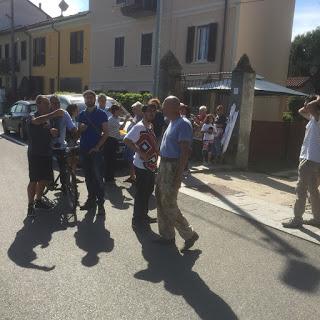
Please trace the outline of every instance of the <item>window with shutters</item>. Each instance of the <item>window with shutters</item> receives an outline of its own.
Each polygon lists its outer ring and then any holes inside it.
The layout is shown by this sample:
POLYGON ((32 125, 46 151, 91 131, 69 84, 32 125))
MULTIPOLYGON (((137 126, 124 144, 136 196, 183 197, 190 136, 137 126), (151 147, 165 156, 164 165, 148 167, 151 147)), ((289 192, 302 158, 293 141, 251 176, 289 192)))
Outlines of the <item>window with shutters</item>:
POLYGON ((201 26, 193 27, 189 27, 188 30, 187 42, 186 61, 187 63, 198 62, 214 62, 216 58, 217 34, 217 23, 212 23, 210 24, 201 26))
POLYGON ((83 31, 79 31, 75 32, 71 32, 70 37, 70 64, 76 64, 83 63, 83 53, 84 39, 84 35, 83 31))
POLYGON ((115 38, 114 58, 114 66, 117 67, 122 67, 124 64, 124 42, 125 38, 123 37, 119 37, 115 38))
POLYGON ((152 63, 152 42, 153 34, 151 33, 147 33, 149 34, 142 34, 141 47, 141 59, 140 64, 143 65, 151 65, 152 63))
POLYGON ((44 66, 46 62, 45 60, 46 54, 46 41, 44 37, 40 37, 42 38, 35 38, 33 41, 33 65, 36 66, 44 66))
POLYGON ((209 26, 201 26, 197 28, 196 48, 196 61, 199 62, 206 62, 208 58, 209 37, 209 26))
POLYGON ((21 60, 24 60, 22 61, 26 60, 27 52, 27 46, 26 41, 22 41, 21 44, 21 60))
POLYGON ((16 41, 14 44, 14 60, 16 64, 18 61, 18 44, 16 41))
POLYGON ((9 44, 5 44, 5 59, 8 59, 9 57, 10 48, 9 50, 9 44))

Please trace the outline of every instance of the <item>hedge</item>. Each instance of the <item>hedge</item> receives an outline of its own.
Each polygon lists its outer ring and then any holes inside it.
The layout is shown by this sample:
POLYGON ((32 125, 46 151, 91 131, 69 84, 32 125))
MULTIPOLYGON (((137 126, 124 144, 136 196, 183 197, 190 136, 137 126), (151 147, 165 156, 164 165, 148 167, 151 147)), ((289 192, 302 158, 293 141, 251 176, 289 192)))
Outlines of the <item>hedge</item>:
POLYGON ((108 91, 110 92, 105 92, 106 95, 113 98, 123 105, 129 112, 131 109, 132 104, 133 104, 138 101, 144 104, 145 103, 151 98, 153 97, 149 92, 143 93, 123 92, 125 93, 120 92, 116 92, 108 91))

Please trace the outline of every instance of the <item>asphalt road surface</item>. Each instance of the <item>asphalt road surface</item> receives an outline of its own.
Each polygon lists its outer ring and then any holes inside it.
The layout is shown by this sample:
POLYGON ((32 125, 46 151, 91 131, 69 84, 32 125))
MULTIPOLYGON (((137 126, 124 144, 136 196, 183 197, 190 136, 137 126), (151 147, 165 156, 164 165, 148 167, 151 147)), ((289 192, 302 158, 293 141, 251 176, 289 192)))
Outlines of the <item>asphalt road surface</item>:
MULTIPOLYGON (((9 141, 3 134, 0 138, 0 220, 0 319, 77 319, 214 319, 221 320, 241 319, 250 320, 299 319, 320 320, 320 263, 319 246, 277 231, 237 216, 191 197, 180 195, 179 202, 182 210, 200 235, 200 239, 189 253, 182 254, 175 248, 161 247, 151 241, 156 238, 157 226, 136 233, 131 230, 131 220, 134 189, 122 182, 123 176, 117 180, 117 185, 106 187, 106 219, 95 218, 94 213, 77 212, 77 223, 60 221, 64 206, 59 201, 59 194, 50 194, 51 199, 57 199, 57 208, 51 212, 40 212, 34 221, 25 219, 27 206, 26 187, 28 179, 25 145, 9 141)), ((86 193, 84 184, 80 184, 81 201, 85 200, 86 193)), ((152 202, 152 216, 156 215, 154 198, 152 202)), ((182 241, 177 234, 177 247, 182 246, 182 241)))

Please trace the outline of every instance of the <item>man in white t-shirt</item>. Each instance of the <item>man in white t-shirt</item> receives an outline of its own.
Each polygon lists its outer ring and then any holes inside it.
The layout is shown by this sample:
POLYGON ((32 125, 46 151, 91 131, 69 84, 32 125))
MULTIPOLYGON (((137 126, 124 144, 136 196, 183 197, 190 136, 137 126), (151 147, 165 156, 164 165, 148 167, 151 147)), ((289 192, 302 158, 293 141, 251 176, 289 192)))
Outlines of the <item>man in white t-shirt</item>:
POLYGON ((153 130, 152 121, 154 120, 156 112, 156 107, 153 105, 147 105, 142 107, 143 119, 131 128, 128 134, 124 138, 124 143, 135 152, 133 164, 134 164, 136 175, 136 190, 134 202, 134 209, 132 223, 133 228, 146 224, 157 222, 157 219, 149 217, 148 214, 149 209, 148 206, 149 200, 153 192, 155 183, 155 173, 157 166, 158 153, 156 137, 153 130))
POLYGON ((296 190, 297 198, 294 207, 294 218, 287 222, 283 223, 284 228, 302 228, 303 223, 320 227, 320 196, 318 188, 318 179, 320 171, 320 96, 307 98, 304 107, 299 110, 299 113, 309 121, 307 125, 304 140, 301 149, 300 158, 300 162, 298 170, 298 182, 296 190), (312 210, 313 219, 307 221, 303 221, 302 217, 305 210, 305 205, 307 197, 307 193, 309 191, 312 210))

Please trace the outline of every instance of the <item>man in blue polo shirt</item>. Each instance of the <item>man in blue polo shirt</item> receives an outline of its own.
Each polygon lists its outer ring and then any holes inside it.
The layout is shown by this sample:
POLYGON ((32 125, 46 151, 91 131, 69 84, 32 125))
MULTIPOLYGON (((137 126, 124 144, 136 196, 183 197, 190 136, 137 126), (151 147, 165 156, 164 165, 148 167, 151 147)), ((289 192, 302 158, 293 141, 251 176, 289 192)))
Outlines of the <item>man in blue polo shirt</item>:
POLYGON ((174 96, 168 96, 163 103, 163 113, 170 121, 169 125, 164 134, 160 149, 161 160, 157 179, 156 192, 158 221, 159 231, 161 238, 156 241, 159 243, 169 245, 175 244, 175 228, 185 241, 184 246, 181 251, 185 251, 192 247, 199 237, 193 229, 178 207, 177 200, 178 192, 181 185, 184 170, 188 161, 193 136, 193 132, 191 124, 187 119, 180 116, 180 102, 178 98, 174 96))
POLYGON ((97 108, 95 104, 96 100, 96 93, 90 90, 88 90, 83 93, 87 109, 80 113, 78 121, 79 123, 79 132, 81 133, 80 140, 80 157, 85 176, 85 179, 88 192, 88 198, 85 204, 79 208, 82 210, 89 210, 93 208, 98 204, 98 215, 105 215, 104 202, 103 166, 102 150, 101 150, 108 137, 108 128, 107 124, 108 120, 107 116, 105 112, 97 108))

